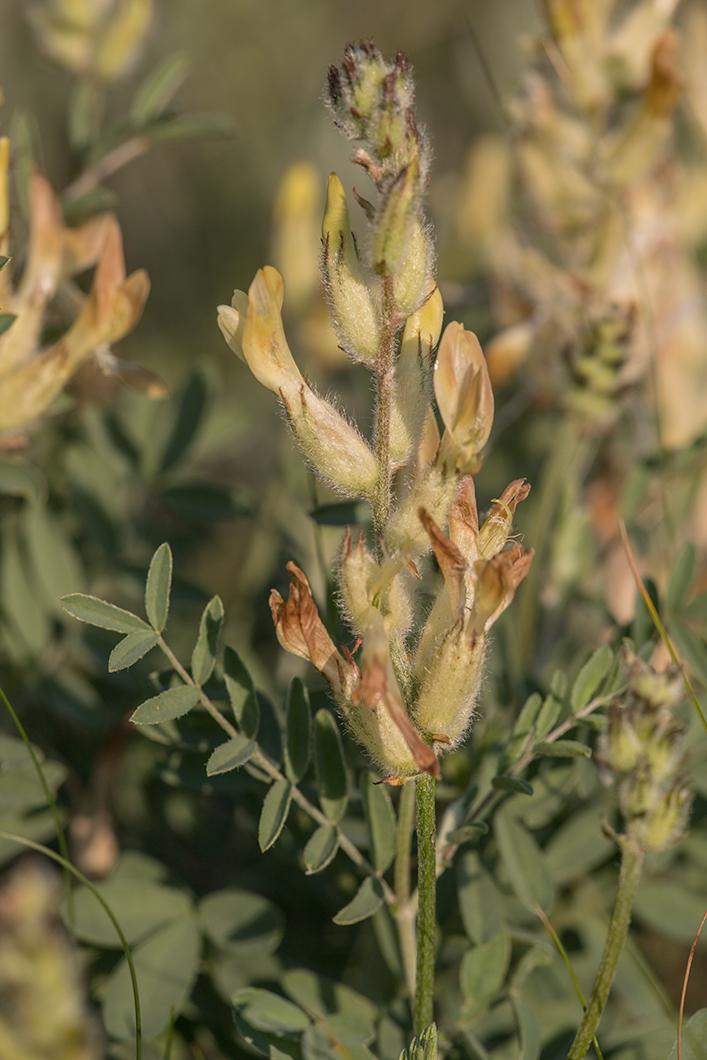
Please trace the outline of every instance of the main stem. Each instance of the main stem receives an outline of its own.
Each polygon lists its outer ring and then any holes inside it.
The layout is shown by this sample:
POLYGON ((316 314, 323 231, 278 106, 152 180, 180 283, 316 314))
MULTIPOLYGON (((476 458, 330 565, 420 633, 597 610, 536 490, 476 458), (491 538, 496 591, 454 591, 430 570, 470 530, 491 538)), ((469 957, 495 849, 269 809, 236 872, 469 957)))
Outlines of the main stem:
POLYGON ((374 528, 377 535, 381 539, 388 520, 390 509, 391 477, 390 452, 390 429, 394 379, 395 342, 396 328, 392 277, 386 275, 382 280, 383 302, 383 314, 381 340, 375 365, 376 379, 376 459, 378 467, 378 477, 373 503, 374 528))
POLYGON ((584 1016, 568 1054, 567 1060, 583 1060, 594 1036, 607 1001, 627 935, 633 907, 641 875, 644 854, 630 834, 622 840, 622 859, 617 896, 599 968, 591 995, 584 1016))
POLYGON ((416 981, 414 1011, 414 1035, 419 1036, 433 1021, 436 909, 436 849, 435 779, 425 772, 416 779, 418 856, 418 901, 416 981))

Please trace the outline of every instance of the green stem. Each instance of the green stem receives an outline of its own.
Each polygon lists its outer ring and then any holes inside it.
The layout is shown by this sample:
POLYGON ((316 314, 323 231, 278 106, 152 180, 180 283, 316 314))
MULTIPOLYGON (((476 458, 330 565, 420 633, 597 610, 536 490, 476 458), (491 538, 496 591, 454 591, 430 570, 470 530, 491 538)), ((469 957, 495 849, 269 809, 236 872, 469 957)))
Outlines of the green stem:
POLYGON ((626 941, 632 910, 640 880, 644 854, 631 835, 621 838, 622 858, 618 891, 599 968, 585 1013, 566 1060, 583 1060, 595 1034, 610 992, 619 960, 626 941))
POLYGON ((415 989, 416 961, 415 912, 414 904, 410 901, 410 879, 411 845, 415 811, 415 784, 409 781, 402 787, 399 807, 394 875, 396 905, 395 916, 400 944, 403 967, 406 981, 410 995, 414 997, 415 989))
POLYGON ((435 779, 426 773, 417 777, 416 784, 418 854, 418 900, 416 981, 414 1011, 414 1035, 419 1036, 433 1021, 436 911, 436 849, 435 779))

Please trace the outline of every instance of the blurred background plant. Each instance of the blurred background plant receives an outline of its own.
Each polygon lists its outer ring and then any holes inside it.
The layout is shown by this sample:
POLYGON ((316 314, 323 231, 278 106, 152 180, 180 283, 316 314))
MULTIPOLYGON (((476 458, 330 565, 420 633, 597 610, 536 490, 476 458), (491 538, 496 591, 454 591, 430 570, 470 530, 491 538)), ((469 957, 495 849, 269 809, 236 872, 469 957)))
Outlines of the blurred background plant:
MULTIPOLYGON (((291 678, 307 677, 312 715, 330 707, 322 688, 276 645, 266 600, 271 585, 285 592, 287 559, 305 568, 335 644, 352 644, 337 617, 331 568, 346 523, 369 531, 365 506, 344 507, 304 471, 264 389, 249 381, 214 329, 213 310, 269 260, 285 277, 284 321, 297 361, 322 391, 334 386, 366 434, 370 428, 368 375, 345 358, 327 318, 317 265, 327 174, 337 168, 350 195, 346 148, 321 115, 322 75, 347 40, 374 37, 384 55, 408 52, 416 73, 418 110, 435 148, 427 208, 436 232, 437 272, 447 314, 479 333, 496 387, 496 422, 476 484, 480 510, 487 510, 506 482, 525 476, 534 486, 516 521, 537 558, 512 610, 497 622, 471 739, 441 761, 436 1022, 445 1055, 536 1059, 566 1056, 583 1014, 571 980, 536 910, 550 918, 587 998, 591 991, 617 886, 617 848, 599 822, 629 834, 624 787, 607 790, 607 727, 641 702, 618 650, 624 638, 662 673, 668 658, 630 575, 615 527, 624 515, 647 586, 705 708, 704 445, 704 130, 706 30, 702 4, 473 2, 338 5, 150 4, 132 0, 30 3, 8 0, 0 12, 0 49, 10 230, 0 281, 0 411, 8 409, 0 471, 0 631, 2 682, 32 739, 70 835, 72 857, 103 889, 135 950, 143 991, 147 1056, 240 1057, 255 1047, 274 1057, 368 1055, 397 1060, 413 1029, 403 964, 385 904, 359 923, 339 927, 331 918, 354 898, 363 876, 344 850, 307 848, 316 826, 296 803, 265 855, 260 848, 264 780, 254 767, 205 776, 204 764, 222 737, 205 711, 191 712, 147 741, 127 720, 138 704, 170 682, 151 657, 108 675, 115 634, 68 620, 57 598, 84 590, 139 613, 150 556, 167 539, 174 555, 168 644, 187 665, 205 604, 220 593, 223 640, 238 650, 240 684, 207 689, 226 711, 260 703, 259 746, 276 762, 287 745, 291 678), (23 407, 28 388, 4 388, 19 370, 37 387, 35 405, 23 407), (55 371, 53 358, 79 335, 75 364, 55 371), (238 994, 238 1032, 232 1024, 231 995, 254 985, 272 994, 238 994), (146 294, 145 269, 153 286, 139 326, 130 332, 146 294), (126 296, 117 327, 107 307, 126 296)), ((644 856, 631 929, 598 1037, 604 1055, 659 1060, 671 1051, 686 955, 705 909, 707 740, 694 710, 679 704, 661 724, 690 754, 678 771, 694 794, 687 839, 644 856)), ((113 929, 85 890, 63 912, 79 943, 85 982, 68 971, 65 990, 84 990, 108 1037, 75 1045, 117 1058, 134 1055, 129 979, 113 929)), ((391 885, 392 799, 370 784, 367 762, 342 730, 348 795, 340 833, 391 885)), ((0 748, 0 829, 51 842, 55 826, 32 762, 8 718, 0 748)), ((703 1006, 707 970, 700 943, 688 993, 688 1012, 703 1006)), ((299 783, 312 805, 333 795, 311 760, 299 783)), ((16 879, 8 875, 6 911, 21 936, 16 879)), ((73 961, 51 931, 53 950, 34 936, 47 961, 73 961)), ((9 863, 18 847, 3 839, 0 856, 9 863)))

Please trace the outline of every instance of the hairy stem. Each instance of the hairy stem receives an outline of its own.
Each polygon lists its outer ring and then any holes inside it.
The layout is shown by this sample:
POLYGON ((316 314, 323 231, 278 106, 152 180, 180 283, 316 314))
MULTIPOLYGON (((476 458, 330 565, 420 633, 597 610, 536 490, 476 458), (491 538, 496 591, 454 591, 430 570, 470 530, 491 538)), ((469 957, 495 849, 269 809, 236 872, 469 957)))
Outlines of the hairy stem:
POLYGON ((598 972, 584 1016, 568 1054, 567 1060, 583 1060, 594 1036, 607 1001, 618 963, 626 941, 632 910, 640 880, 644 854, 631 835, 622 838, 622 858, 618 891, 598 972))
POLYGON ((415 931, 415 906, 410 900, 410 877, 411 845, 415 811, 415 786, 411 781, 402 786, 399 808, 395 866, 394 871, 395 893, 397 906, 395 916, 406 983, 411 997, 415 992, 416 958, 417 949, 415 931))
POLYGON ((389 518, 391 493, 390 438, 391 411, 394 382, 396 324, 392 277, 387 276, 382 279, 383 297, 383 318, 381 340, 375 366, 376 380, 376 457, 378 468, 378 477, 373 503, 374 528, 377 536, 381 538, 389 518))
MULTIPOLYGON (((355 845, 337 825, 340 848, 345 852, 355 865, 367 874, 373 876, 378 875, 373 865, 363 856, 355 845)), ((200 687, 200 702, 220 727, 232 738, 239 736, 238 730, 221 712, 200 687)), ((292 800, 320 825, 331 825, 330 820, 315 806, 311 803, 296 785, 292 785, 292 800)), ((259 749, 251 759, 273 782, 285 779, 278 767, 259 749)), ((186 684, 196 686, 196 683, 160 635, 158 643, 175 670, 186 684)), ((395 904, 396 898, 386 881, 381 879, 385 900, 390 905, 395 904)))
POLYGON ((436 859, 435 842, 436 838, 435 779, 425 772, 416 779, 418 858, 418 897, 416 981, 414 1011, 414 1034, 419 1036, 433 1021, 436 909, 436 859))

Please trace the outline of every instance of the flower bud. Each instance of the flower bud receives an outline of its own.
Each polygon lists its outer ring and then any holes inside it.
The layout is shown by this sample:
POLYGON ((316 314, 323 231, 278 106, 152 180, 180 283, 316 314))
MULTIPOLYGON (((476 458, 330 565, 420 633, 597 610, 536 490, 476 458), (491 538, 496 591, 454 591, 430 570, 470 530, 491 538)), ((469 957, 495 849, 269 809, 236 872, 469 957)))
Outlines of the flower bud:
POLYGON ((401 317, 407 317, 419 308, 429 286, 434 260, 434 254, 430 234, 418 217, 410 223, 407 246, 404 259, 393 276, 393 296, 396 310, 401 317))
POLYGON ((371 363, 376 359, 380 341, 380 327, 377 311, 370 291, 363 279, 356 246, 350 226, 345 193, 337 174, 332 173, 327 184, 327 201, 322 227, 322 236, 324 244, 323 263, 323 276, 327 299, 340 341, 346 352, 355 359, 371 363))
POLYGON ((374 454, 356 429, 329 403, 317 396, 303 381, 295 394, 281 390, 280 395, 291 429, 302 452, 322 479, 334 489, 347 496, 371 498, 379 474, 374 454))
POLYGON ((433 750, 420 736, 407 713, 391 661, 389 640, 382 617, 375 607, 369 610, 361 657, 362 674, 360 682, 352 696, 350 705, 342 705, 343 712, 354 733, 389 776, 396 779, 406 778, 425 771, 440 779, 439 767, 433 750))
POLYGON ((409 588, 410 576, 406 570, 405 557, 399 553, 386 559, 379 565, 365 545, 361 532, 355 547, 348 527, 342 547, 339 570, 339 583, 343 603, 351 626, 356 635, 363 636, 371 606, 375 607, 383 617, 389 635, 399 638, 408 631, 413 616, 411 594, 409 588))
POLYGON ((355 546, 349 528, 347 528, 341 552, 339 567, 339 586, 343 603, 352 629, 358 636, 362 636, 368 619, 368 614, 371 604, 368 591, 368 587, 379 570, 377 563, 365 544, 362 531, 355 546))
POLYGON ((428 656, 429 661, 423 670, 417 658, 415 669, 421 681, 421 688, 413 712, 415 724, 426 738, 453 745, 461 741, 473 720, 473 711, 480 684, 485 647, 485 639, 482 635, 471 642, 461 624, 456 622, 428 656))
POLYGON ((458 469, 475 473, 480 467, 479 454, 489 437, 493 420, 494 406, 493 394, 485 360, 476 336, 463 328, 461 324, 454 322, 447 326, 442 337, 435 366, 434 379, 435 396, 446 429, 442 444, 452 455, 458 469))
POLYGON ((686 786, 677 782, 656 808, 645 823, 642 839, 642 848, 648 852, 659 852, 676 844, 683 836, 693 798, 692 794, 686 786))
POLYGON ((527 497, 531 486, 523 479, 519 479, 508 485, 499 499, 493 502, 493 506, 479 532, 479 539, 478 544, 480 556, 484 558, 489 558, 502 550, 506 543, 511 530, 516 506, 527 497))
POLYGON ((427 278, 427 255, 421 248, 425 242, 417 212, 421 190, 419 186, 419 167, 416 162, 412 162, 401 170, 391 185, 376 215, 371 253, 371 265, 379 275, 397 277, 407 265, 408 252, 413 252, 413 271, 404 286, 413 288, 418 281, 418 298, 422 295, 427 278), (418 244, 416 248, 412 246, 413 230, 418 234, 418 244))
POLYGON ((234 293, 234 307, 219 307, 219 325, 229 344, 237 352, 242 351, 245 360, 258 381, 278 394, 298 445, 315 470, 328 484, 350 496, 372 496, 377 477, 377 465, 373 453, 358 432, 332 405, 315 394, 305 382, 291 354, 284 332, 281 315, 285 288, 281 276, 274 268, 267 266, 257 273, 249 290, 246 313, 245 299, 241 292, 234 293))
POLYGON ((646 852, 662 850, 680 840, 691 803, 691 796, 680 775, 684 762, 683 750, 685 727, 671 712, 680 698, 679 673, 674 666, 659 674, 633 653, 623 650, 621 656, 629 680, 625 694, 610 705, 608 726, 600 738, 598 757, 601 767, 600 775, 602 782, 616 789, 619 807, 626 822, 626 830, 646 852))
POLYGON ((84 76, 90 72, 107 81, 115 80, 131 70, 152 18, 153 0, 52 0, 39 0, 29 6, 28 16, 42 49, 55 61, 78 75, 84 76))
POLYGON ((404 330, 396 366, 394 391, 391 409, 390 438, 390 457, 394 467, 402 466, 418 447, 429 410, 428 394, 431 374, 430 356, 440 334, 443 314, 443 302, 437 286, 417 312, 408 317, 404 330))
POLYGON ((351 44, 347 46, 341 68, 330 67, 328 79, 327 98, 337 125, 348 139, 364 141, 376 160, 359 158, 379 186, 397 173, 415 157, 422 157, 425 180, 429 150, 423 134, 416 126, 414 111, 414 85, 407 58, 399 51, 392 63, 386 63, 371 41, 364 41, 358 46, 351 44))

